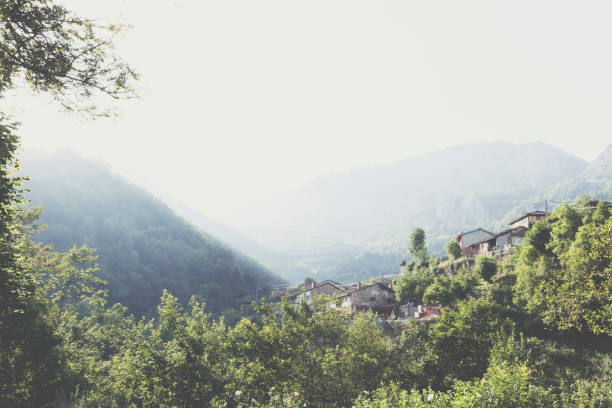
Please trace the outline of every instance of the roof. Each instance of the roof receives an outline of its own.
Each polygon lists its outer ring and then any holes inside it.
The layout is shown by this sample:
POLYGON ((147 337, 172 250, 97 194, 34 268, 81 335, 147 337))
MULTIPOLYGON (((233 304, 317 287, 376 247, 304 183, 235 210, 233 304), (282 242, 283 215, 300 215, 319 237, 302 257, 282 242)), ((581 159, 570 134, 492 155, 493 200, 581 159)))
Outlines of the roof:
POLYGON ((511 228, 507 229, 492 236, 479 241, 472 244, 473 245, 475 245, 483 243, 499 237, 506 234, 511 233, 515 233, 520 231, 520 232, 528 230, 529 229, 523 226, 517 226, 519 227, 511 228))
POLYGON ((539 215, 546 215, 546 212, 540 210, 536 210, 538 211, 529 212, 510 222, 509 224, 512 224, 521 220, 529 216, 534 215, 538 216, 539 215))
POLYGON ((365 310, 367 309, 375 311, 392 311, 395 306, 396 305, 391 303, 391 304, 378 305, 362 304, 357 304, 352 306, 357 310, 365 310))
POLYGON ((497 235, 493 235, 491 236, 486 238, 482 240, 473 243, 469 246, 480 244, 494 239, 498 236, 497 235))
POLYGON ((525 231, 529 229, 523 226, 517 226, 519 227, 511 228, 510 228, 496 234, 495 237, 496 238, 505 235, 509 233, 517 232, 525 230, 525 231))
POLYGON ((310 290, 329 284, 333 286, 340 291, 344 291, 346 288, 345 286, 337 282, 330 280, 326 280, 319 283, 314 282, 314 287, 306 289, 304 284, 303 284, 287 292, 290 297, 296 296, 308 290, 310 290))
POLYGON ((459 234, 458 234, 457 238, 461 237, 468 234, 481 230, 491 235, 495 235, 494 234, 480 227, 473 229, 468 231, 462 232, 459 234))
POLYGON ((373 286, 378 285, 385 289, 394 293, 395 293, 395 291, 387 286, 383 284, 380 282, 376 282, 374 283, 369 285, 365 285, 358 287, 353 287, 346 290, 338 294, 337 297, 344 297, 349 295, 358 291, 360 291, 373 286))
POLYGON ((299 286, 298 287, 288 291, 287 294, 291 297, 292 297, 301 293, 304 291, 304 286, 303 284, 299 286))

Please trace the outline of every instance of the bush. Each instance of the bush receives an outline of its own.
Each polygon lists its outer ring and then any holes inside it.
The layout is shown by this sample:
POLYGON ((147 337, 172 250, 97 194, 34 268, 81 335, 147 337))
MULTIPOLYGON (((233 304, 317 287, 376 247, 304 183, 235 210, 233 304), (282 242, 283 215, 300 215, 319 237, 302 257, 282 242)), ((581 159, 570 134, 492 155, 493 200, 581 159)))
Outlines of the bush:
POLYGON ((474 270, 480 276, 487 281, 490 281, 493 276, 497 273, 497 263, 495 258, 485 256, 481 255, 476 258, 474 270))
POLYGON ((455 240, 450 240, 445 247, 445 249, 447 253, 450 260, 455 260, 461 257, 462 253, 461 249, 459 245, 455 240))

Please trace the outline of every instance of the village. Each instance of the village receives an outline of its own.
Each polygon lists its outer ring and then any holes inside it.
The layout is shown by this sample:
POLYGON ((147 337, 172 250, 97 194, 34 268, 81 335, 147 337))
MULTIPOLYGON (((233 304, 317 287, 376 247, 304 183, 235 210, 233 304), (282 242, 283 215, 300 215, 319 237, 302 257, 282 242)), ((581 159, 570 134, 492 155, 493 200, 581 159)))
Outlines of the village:
MULTIPOLYGON (((288 290, 275 291, 272 296, 277 299, 285 297, 294 305, 304 302, 308 304, 317 297, 324 296, 331 298, 330 307, 338 309, 352 316, 356 313, 369 310, 378 316, 378 327, 389 327, 389 320, 400 321, 413 320, 419 322, 431 321, 442 316, 442 308, 438 305, 416 305, 412 302, 401 304, 397 302, 393 285, 393 278, 402 274, 410 273, 407 261, 401 261, 399 274, 372 278, 368 280, 351 284, 344 284, 331 280, 326 280, 319 282, 309 279, 302 284, 288 290)), ((493 233, 479 227, 458 234, 456 239, 468 269, 473 267, 475 260, 478 255, 492 256, 499 260, 514 253, 517 246, 523 243, 526 232, 537 222, 547 218, 548 212, 538 210, 526 213, 509 223, 509 228, 498 233, 493 233)))

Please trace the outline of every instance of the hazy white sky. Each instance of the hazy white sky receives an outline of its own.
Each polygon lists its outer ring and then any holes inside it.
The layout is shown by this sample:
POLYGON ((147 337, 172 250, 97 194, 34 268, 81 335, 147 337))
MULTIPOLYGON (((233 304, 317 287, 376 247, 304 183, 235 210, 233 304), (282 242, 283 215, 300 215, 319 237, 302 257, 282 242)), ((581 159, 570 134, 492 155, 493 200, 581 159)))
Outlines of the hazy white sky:
POLYGON ((85 16, 121 18, 135 27, 121 37, 118 50, 142 75, 142 99, 121 104, 122 119, 89 123, 61 112, 47 100, 22 92, 1 102, 12 106, 23 124, 20 131, 25 149, 35 146, 50 150, 69 148, 85 156, 100 158, 131 180, 153 184, 216 219, 230 224, 253 197, 270 194, 308 181, 322 174, 389 162, 459 143, 507 140, 520 143, 541 140, 591 161, 612 139, 612 56, 610 52, 612 1, 484 1, 234 0, 69 0, 66 4, 85 16))

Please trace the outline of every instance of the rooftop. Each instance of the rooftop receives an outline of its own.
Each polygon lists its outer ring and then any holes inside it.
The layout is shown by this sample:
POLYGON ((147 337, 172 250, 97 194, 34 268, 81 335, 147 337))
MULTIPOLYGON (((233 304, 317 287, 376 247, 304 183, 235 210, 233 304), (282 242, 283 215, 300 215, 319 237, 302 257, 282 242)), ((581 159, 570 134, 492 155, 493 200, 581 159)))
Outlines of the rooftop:
POLYGON ((379 285, 386 290, 390 291, 394 293, 395 293, 395 291, 387 286, 383 284, 380 282, 375 282, 375 283, 368 285, 356 286, 348 289, 338 294, 337 297, 344 297, 356 292, 357 292, 376 285, 379 285))
POLYGON ((512 224, 521 220, 531 215, 538 216, 546 215, 546 212, 540 210, 536 210, 538 211, 529 212, 510 222, 509 224, 512 224))

